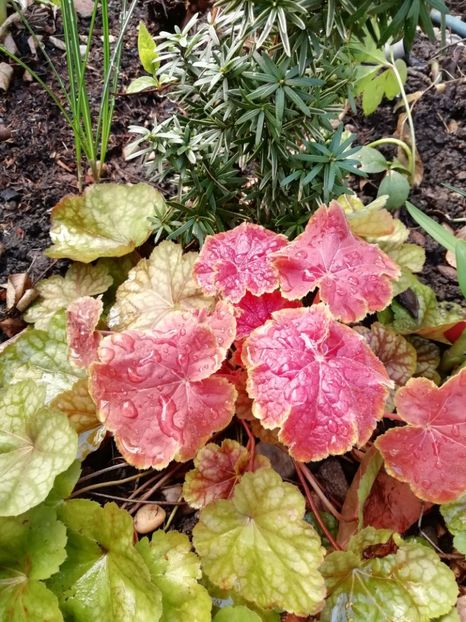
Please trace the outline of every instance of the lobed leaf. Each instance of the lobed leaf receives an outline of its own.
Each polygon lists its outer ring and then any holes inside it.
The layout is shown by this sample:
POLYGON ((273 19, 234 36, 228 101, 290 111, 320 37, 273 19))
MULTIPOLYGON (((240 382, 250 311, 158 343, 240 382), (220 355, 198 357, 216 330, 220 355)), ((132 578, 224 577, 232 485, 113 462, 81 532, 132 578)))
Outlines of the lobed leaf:
POLYGON ((35 328, 46 329, 51 318, 59 309, 65 309, 78 298, 97 295, 106 291, 113 284, 113 279, 110 275, 108 269, 104 264, 90 265, 79 263, 73 263, 67 271, 64 277, 55 275, 38 283, 36 288, 40 295, 41 299, 28 309, 24 315, 25 321, 35 323, 35 328))
POLYGON ((100 334, 95 331, 103 310, 103 304, 101 300, 96 299, 89 297, 84 297, 76 300, 69 305, 67 311, 67 340, 69 348, 69 358, 77 367, 86 368, 97 358, 97 351, 101 338, 100 334))
POLYGON ((387 472, 397 479, 408 483, 413 491, 419 498, 436 503, 445 503, 453 501, 466 492, 466 470, 457 466, 466 463, 466 369, 463 369, 439 388, 431 381, 426 378, 413 378, 397 392, 395 399, 398 416, 409 425, 389 430, 376 440, 376 445, 383 456, 387 472))
POLYGON ((110 310, 108 321, 110 328, 120 331, 128 328, 143 330, 154 328, 157 324, 173 311, 181 311, 205 308, 210 310, 213 306, 213 299, 205 296, 193 278, 193 267, 199 253, 191 252, 183 254, 181 246, 170 241, 162 241, 153 251, 148 259, 143 259, 129 272, 127 280, 118 288, 115 305, 110 310))
POLYGON ((372 352, 362 337, 349 328, 335 321, 324 303, 307 308, 283 310, 275 313, 272 320, 254 331, 245 342, 243 357, 249 374, 248 393, 254 400, 253 413, 267 429, 281 427, 279 439, 288 446, 291 456, 300 461, 319 460, 331 454, 345 453, 355 444, 364 445, 370 437, 378 420, 383 416, 385 399, 392 384, 383 365, 372 352))
POLYGON ((10 386, 3 394, 0 399, 0 516, 14 516, 22 513, 44 500, 52 488, 55 477, 70 466, 76 457, 77 445, 77 436, 62 413, 44 406, 45 398, 45 390, 29 380, 10 386))
POLYGON ((450 503, 441 506, 440 509, 441 513, 445 520, 448 530, 454 535, 454 545, 457 550, 466 555, 466 495, 463 495, 458 499, 450 503))
POLYGON ((78 622, 88 622, 95 619, 101 622, 127 622, 134 619, 143 622, 157 622, 161 619, 162 607, 160 590, 152 583, 150 573, 143 558, 133 545, 133 522, 130 515, 112 503, 101 507, 96 503, 82 498, 65 502, 59 510, 59 518, 66 524, 68 534, 67 557, 60 569, 60 573, 49 580, 49 586, 59 598, 61 608, 66 618, 78 622))
POLYGON ((146 241, 152 230, 150 219, 156 208, 160 210, 166 208, 161 194, 148 184, 140 183, 133 186, 113 183, 93 185, 87 188, 82 195, 70 195, 63 198, 52 210, 52 223, 50 234, 53 244, 45 253, 51 258, 68 258, 85 263, 89 263, 100 257, 119 257, 129 253, 146 241))
MULTIPOLYGON (((245 472, 249 471, 249 451, 234 440, 225 439, 220 446, 213 443, 208 444, 199 450, 194 460, 194 469, 186 473, 183 488, 183 496, 190 506, 199 509, 218 499, 227 499, 231 497, 235 487, 241 479, 245 472)), ((269 460, 261 455, 255 457, 252 470, 256 470, 270 465, 269 460)))
POLYGON ((403 336, 399 335, 389 328, 378 322, 374 322, 369 329, 365 327, 356 327, 355 330, 364 337, 370 347, 379 360, 384 364, 390 378, 399 386, 403 386, 416 371, 417 357, 415 349, 403 336))
POLYGON ((252 473, 246 473, 236 487, 232 499, 214 501, 201 511, 199 521, 193 531, 193 541, 202 563, 203 571, 214 585, 227 590, 233 589, 246 599, 265 609, 275 608, 303 615, 315 614, 322 606, 325 591, 322 578, 318 570, 323 558, 323 550, 318 537, 313 528, 304 520, 305 506, 304 498, 294 486, 283 482, 276 472, 267 467, 252 473))
POLYGON ((274 233, 257 224, 243 223, 232 230, 207 237, 198 259, 194 266, 194 274, 200 286, 207 295, 213 295, 220 294, 229 301, 236 303, 248 292, 257 296, 274 291, 278 286, 278 275, 272 264, 272 253, 285 246, 287 242, 285 236, 274 233))
POLYGON ((57 572, 65 558, 66 530, 64 524, 57 520, 55 508, 40 505, 19 516, 4 518, 0 518, 0 619, 17 622, 24 620, 31 622, 63 622, 63 617, 60 611, 57 598, 42 582, 57 572))
POLYGON ((116 442, 122 454, 129 463, 140 468, 152 466, 161 469, 174 459, 184 461, 192 458, 214 431, 224 428, 230 421, 233 414, 236 391, 224 377, 212 376, 222 364, 226 343, 219 345, 213 329, 201 323, 192 313, 176 313, 170 315, 153 330, 146 332, 128 331, 111 335, 103 340, 99 349, 99 361, 90 367, 90 392, 97 406, 98 416, 115 435, 116 442))
MULTIPOLYGON (((388 236, 394 233, 396 225, 396 221, 390 213, 384 208, 385 202, 385 198, 379 198, 365 206, 360 199, 355 195, 341 195, 337 200, 343 209, 352 232, 356 236, 371 240, 376 239, 382 236, 388 236)), ((384 159, 382 155, 373 148, 362 147, 355 156, 358 160, 360 155, 366 149, 376 152, 380 157, 384 159)))
POLYGON ((300 301, 291 301, 284 298, 277 289, 275 292, 262 294, 261 296, 255 296, 248 292, 243 297, 235 306, 237 313, 237 329, 236 338, 241 339, 245 338, 256 328, 263 325, 266 321, 272 317, 273 312, 286 308, 295 308, 303 306, 300 301))
POLYGON ((173 531, 166 533, 162 531, 158 531, 153 534, 151 541, 146 538, 137 543, 136 550, 144 560, 149 570, 153 584, 160 590, 162 598, 162 614, 159 622, 184 622, 188 619, 192 622, 211 622, 212 601, 205 587, 198 582, 202 577, 200 562, 196 555, 191 551, 191 543, 186 535, 173 531))
POLYGON ((400 276, 400 271, 391 259, 376 246, 359 239, 352 234, 343 210, 335 200, 328 209, 324 206, 318 209, 309 221, 305 231, 286 247, 281 249, 275 253, 273 262, 279 273, 280 285, 283 295, 290 299, 301 298, 319 286, 321 300, 327 302, 333 315, 344 322, 354 322, 363 318, 367 313, 383 309, 388 305, 392 297, 392 281, 400 276))
POLYGON ((425 622, 449 612, 455 603, 458 590, 454 575, 433 550, 423 545, 404 542, 399 535, 386 530, 367 528, 351 539, 347 552, 332 552, 324 561, 322 572, 326 580, 329 593, 321 618, 321 622, 332 622, 339 619, 345 620, 350 619, 354 622, 384 622, 391 619, 400 622, 425 622))

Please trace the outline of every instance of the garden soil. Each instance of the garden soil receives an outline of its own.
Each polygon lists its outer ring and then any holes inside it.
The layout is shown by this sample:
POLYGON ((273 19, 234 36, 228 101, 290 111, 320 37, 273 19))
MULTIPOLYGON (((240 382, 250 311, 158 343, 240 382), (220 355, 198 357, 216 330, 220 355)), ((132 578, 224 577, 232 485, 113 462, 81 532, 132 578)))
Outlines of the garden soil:
MULTIPOLYGON (((52 262, 41 253, 49 244, 50 209, 66 194, 77 192, 71 132, 59 112, 39 85, 31 81, 21 68, 16 67, 8 93, 0 93, 0 283, 5 283, 9 275, 28 271, 33 282, 64 266, 65 262, 52 262)), ((466 188, 466 47, 460 43, 439 54, 439 47, 420 37, 410 58, 408 92, 428 90, 416 104, 414 116, 419 153, 424 167, 423 181, 412 193, 412 201, 440 222, 459 227, 466 224, 450 220, 466 218, 466 200, 441 186, 444 182, 466 188), (433 70, 442 69, 446 86, 439 90, 432 87, 433 70)), ((144 180, 144 171, 139 161, 124 162, 123 150, 130 140, 129 124, 148 125, 155 115, 162 113, 164 105, 156 94, 126 95, 124 91, 130 81, 141 74, 136 45, 136 25, 142 18, 154 35, 160 30, 172 30, 176 24, 182 24, 196 8, 205 8, 206 2, 185 4, 179 0, 151 0, 138 7, 125 40, 121 74, 108 156, 107 181, 134 182, 144 180)), ((441 299, 461 300, 454 272, 445 262, 445 252, 413 226, 412 239, 424 245, 428 253, 428 263, 423 277, 436 291, 441 299)), ((391 136, 396 129, 397 116, 391 103, 382 106, 373 116, 348 115, 345 122, 363 144, 383 136, 391 136)), ((63 52, 54 46, 53 37, 61 38, 60 18, 51 9, 34 4, 27 14, 37 34, 42 35, 45 47, 62 74, 66 76, 63 52)), ((51 73, 42 57, 33 57, 27 41, 29 33, 19 26, 13 26, 12 33, 22 58, 52 86, 51 73)), ((92 98, 96 104, 101 90, 100 70, 101 66, 100 50, 96 48, 91 59, 89 72, 92 98)), ((449 2, 452 12, 466 14, 465 1, 449 2)), ((364 185, 363 192, 369 197, 376 192, 376 179, 364 185)), ((117 2, 113 2, 113 31, 117 31, 117 2)))

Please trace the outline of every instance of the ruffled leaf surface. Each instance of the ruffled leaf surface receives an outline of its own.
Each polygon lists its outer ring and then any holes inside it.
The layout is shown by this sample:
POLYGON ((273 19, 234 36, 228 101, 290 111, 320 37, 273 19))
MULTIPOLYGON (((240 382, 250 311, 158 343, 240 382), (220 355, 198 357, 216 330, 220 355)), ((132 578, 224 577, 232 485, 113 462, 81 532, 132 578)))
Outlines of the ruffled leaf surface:
POLYGON ((63 622, 63 617, 56 597, 42 582, 58 571, 60 565, 65 560, 66 528, 56 517, 56 511, 51 507, 41 505, 19 516, 0 519, 0 619, 5 621, 22 622, 63 622))
POLYGON ((247 607, 239 605, 240 606, 232 606, 223 608, 217 612, 213 619, 213 622, 262 622, 261 618, 258 614, 247 607))
POLYGON ((361 326, 355 329, 364 337, 374 353, 383 363, 391 379, 399 386, 403 386, 416 371, 417 357, 415 349, 403 336, 399 335, 389 328, 378 322, 374 322, 369 329, 361 326))
POLYGON ((91 366, 90 393, 97 405, 98 416, 114 434, 120 451, 128 462, 139 468, 153 467, 162 469, 174 458, 181 461, 191 459, 213 432, 222 429, 229 423, 234 412, 236 390, 226 379, 213 375, 222 364, 224 343, 220 349, 215 332, 190 313, 172 314, 154 330, 146 332, 128 331, 111 335, 103 340, 99 349, 99 361, 91 366))
POLYGON ((466 470, 460 466, 466 464, 466 369, 463 369, 439 388, 431 381, 425 378, 413 378, 397 392, 395 399, 397 415, 409 425, 391 429, 375 441, 384 458, 386 468, 390 475, 409 484, 414 493, 420 498, 435 503, 447 503, 456 499, 466 491, 466 470))
POLYGON ((70 390, 64 392, 55 397, 49 407, 59 410, 67 416, 71 425, 78 434, 78 457, 81 461, 90 453, 98 448, 104 439, 106 432, 104 427, 97 417, 96 411, 96 407, 89 393, 88 386, 88 378, 77 381, 70 390))
POLYGON ((466 555, 466 494, 451 503, 443 505, 440 509, 444 518, 448 529, 454 536, 454 545, 457 550, 466 555))
POLYGON ((55 275, 38 283, 35 287, 40 294, 40 300, 29 308, 24 315, 24 319, 28 322, 35 323, 36 328, 46 329, 50 319, 58 310, 67 308, 69 304, 81 297, 98 295, 106 291, 112 284, 113 280, 105 264, 89 265, 74 262, 67 271, 64 277, 55 275))
POLYGON ((164 210, 165 204, 161 194, 148 184, 140 183, 132 186, 114 183, 93 185, 87 188, 82 195, 67 195, 53 208, 51 213, 52 223, 50 234, 53 244, 45 253, 51 258, 67 258, 85 263, 89 263, 100 257, 119 257, 129 253, 146 241, 152 231, 150 219, 155 209, 164 210))
POLYGON ((337 201, 343 209, 353 234, 359 237, 372 239, 390 235, 394 233, 396 225, 393 216, 384 207, 387 198, 378 198, 370 204, 366 205, 355 195, 349 195, 345 194, 338 197, 337 201))
POLYGON ((191 252, 183 254, 181 246, 170 241, 162 241, 153 251, 148 259, 143 259, 129 272, 127 280, 119 287, 116 297, 116 302, 110 311, 108 321, 110 327, 115 330, 136 329, 145 330, 153 328, 171 312, 213 307, 213 299, 205 296, 193 277, 193 266, 199 253, 191 252))
POLYGON ((300 301, 292 301, 288 300, 281 295, 279 290, 271 293, 267 293, 260 296, 255 296, 248 292, 245 295, 235 306, 237 314, 237 339, 242 339, 246 337, 256 328, 263 325, 267 320, 271 318, 273 312, 286 308, 295 308, 303 306, 300 301))
POLYGON ((280 609, 302 615, 314 614, 322 607, 325 591, 322 578, 318 570, 323 558, 323 550, 318 537, 313 528, 304 520, 305 500, 295 487, 282 481, 279 475, 271 469, 266 468, 244 475, 230 500, 219 500, 210 504, 201 511, 199 521, 193 531, 193 541, 202 563, 203 571, 214 585, 227 590, 233 589, 246 599, 265 609, 280 609))
POLYGON ((45 406, 45 390, 31 381, 24 381, 9 387, 0 398, 0 516, 14 516, 25 512, 45 499, 52 488, 55 477, 70 466, 76 457, 77 445, 77 436, 64 415, 45 406))
POLYGON ((436 385, 440 384, 440 377, 437 370, 440 364, 441 357, 440 353, 440 349, 437 344, 433 342, 416 335, 407 336, 409 343, 416 349, 417 361, 415 373, 415 376, 422 376, 430 379, 435 382, 436 385))
POLYGON ((69 305, 67 311, 67 340, 70 352, 69 355, 72 362, 79 367, 86 368, 97 358, 97 349, 101 339, 100 334, 95 331, 103 310, 103 305, 101 300, 96 299, 89 297, 83 297, 76 300, 69 305))
MULTIPOLYGON (((235 441, 230 439, 225 439, 220 446, 213 443, 208 444, 199 450, 194 460, 195 468, 186 474, 183 489, 183 495, 186 501, 193 507, 199 509, 218 499, 226 499, 230 498, 235 487, 249 467, 249 453, 246 448, 235 441)), ((271 465, 266 457, 256 455, 253 465, 253 470, 271 465)))
POLYGON ((66 321, 64 311, 59 311, 50 321, 46 331, 30 327, 21 333, 2 351, 0 359, 0 384, 5 385, 29 379, 46 388, 46 399, 47 403, 60 393, 69 389, 78 380, 84 376, 84 372, 73 365, 68 359, 68 349, 66 339, 66 321))
POLYGON ((162 606, 163 612, 159 622, 211 622, 212 601, 205 587, 199 584, 202 574, 199 559, 191 550, 191 545, 187 535, 174 531, 166 532, 158 531, 153 534, 151 541, 146 538, 137 543, 136 549, 144 560, 149 570, 153 584, 157 586, 162 596, 162 606))
POLYGON ((267 429, 281 428, 279 439, 288 446, 291 456, 300 461, 319 460, 331 454, 340 454, 349 450, 354 444, 364 445, 370 437, 378 420, 383 416, 385 399, 392 384, 382 363, 378 360, 362 337, 349 328, 335 321, 324 303, 309 308, 284 310, 275 313, 273 319, 254 331, 245 342, 243 357, 249 374, 248 393, 254 400, 253 413, 267 429))
POLYGON ((453 572, 442 562, 433 550, 420 544, 404 542, 399 535, 387 530, 378 530, 367 528, 351 539, 347 551, 330 553, 325 560, 322 569, 330 593, 321 616, 322 622, 332 622, 339 619, 357 622, 385 622, 392 620, 398 622, 425 622, 449 612, 455 603, 458 590, 453 572))
POLYGON ((66 502, 59 510, 59 517, 67 527, 68 538, 67 547, 67 558, 56 575, 49 582, 49 586, 59 598, 61 608, 66 618, 78 622, 87 622, 94 620, 101 622, 127 622, 132 619, 141 622, 158 622, 161 618, 162 608, 160 591, 152 582, 149 570, 133 544, 133 522, 130 515, 112 503, 101 507, 96 503, 88 500, 80 499, 66 502))
POLYGON ((258 296, 268 292, 273 292, 278 286, 278 275, 271 261, 271 254, 288 244, 286 237, 268 230, 259 225, 248 223, 243 223, 232 230, 207 237, 194 268, 194 274, 200 286, 207 295, 213 295, 220 294, 229 301, 236 303, 248 292, 258 296))
POLYGON ((328 303, 333 315, 344 322, 355 322, 362 319, 367 313, 382 310, 389 304, 392 298, 392 281, 400 276, 400 270, 393 261, 376 246, 372 245, 353 235, 343 210, 335 200, 328 208, 324 206, 318 209, 309 221, 305 231, 286 247, 274 253, 274 264, 280 274, 280 285, 283 295, 290 299, 299 299, 319 286, 321 300, 328 303))

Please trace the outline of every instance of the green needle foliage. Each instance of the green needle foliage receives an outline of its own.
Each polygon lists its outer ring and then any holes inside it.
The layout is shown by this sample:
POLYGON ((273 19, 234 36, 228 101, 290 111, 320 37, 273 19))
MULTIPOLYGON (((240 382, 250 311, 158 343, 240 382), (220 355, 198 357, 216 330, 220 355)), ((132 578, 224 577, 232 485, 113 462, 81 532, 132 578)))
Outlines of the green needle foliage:
POLYGON ((238 220, 249 219, 293 236, 302 231, 303 224, 320 201, 327 201, 347 191, 345 182, 349 174, 363 174, 358 170, 351 136, 345 136, 339 117, 347 98, 351 100, 358 62, 349 43, 372 35, 376 47, 390 37, 409 33, 412 15, 417 23, 430 7, 442 8, 439 0, 409 2, 413 11, 398 24, 401 8, 398 1, 377 2, 373 0, 357 3, 341 0, 219 0, 212 13, 202 20, 195 15, 184 28, 159 35, 156 46, 148 46, 145 29, 140 40, 140 53, 144 69, 153 75, 139 78, 129 88, 129 92, 150 87, 162 90, 177 107, 176 115, 155 123, 154 128, 131 127, 137 136, 131 157, 145 156, 149 174, 155 182, 175 181, 177 191, 163 220, 156 215, 153 226, 158 234, 180 237, 188 243, 195 237, 201 244, 205 235, 233 226, 238 220))

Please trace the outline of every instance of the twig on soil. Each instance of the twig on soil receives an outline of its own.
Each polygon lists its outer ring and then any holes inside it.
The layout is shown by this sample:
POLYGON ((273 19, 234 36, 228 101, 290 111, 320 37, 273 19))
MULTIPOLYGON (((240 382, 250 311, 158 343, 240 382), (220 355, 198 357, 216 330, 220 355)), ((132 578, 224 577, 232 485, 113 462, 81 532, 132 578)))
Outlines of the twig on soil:
POLYGON ((152 504, 156 503, 157 505, 164 506, 172 506, 187 505, 186 501, 161 501, 157 500, 135 499, 128 501, 128 499, 124 497, 116 496, 103 493, 91 492, 91 495, 105 498, 118 501, 122 501, 126 503, 152 504))
POLYGON ((79 483, 95 478, 103 474, 129 465, 123 461, 122 461, 117 464, 115 464, 93 472, 80 478, 79 483))
POLYGON ((20 21, 20 19, 21 19, 19 14, 15 12, 9 16, 7 18, 0 27, 0 43, 2 42, 8 33, 9 29, 10 26, 20 21))
MULTIPOLYGON (((182 464, 181 463, 176 465, 167 472, 161 477, 158 480, 148 491, 144 493, 141 499, 144 500, 148 499, 154 492, 160 488, 181 468, 182 464)), ((136 489, 128 499, 128 502, 134 498, 138 494, 139 494, 141 489, 136 489)), ((133 514, 140 508, 140 504, 136 504, 128 513, 133 514)))
POLYGON ((301 463, 301 469, 303 474, 308 482, 312 487, 315 492, 323 504, 332 515, 340 522, 345 520, 343 516, 333 505, 323 492, 319 484, 314 476, 307 466, 301 463))
POLYGON ((294 460, 295 468, 297 473, 304 491, 309 506, 316 519, 325 535, 332 546, 336 550, 343 550, 342 548, 335 540, 325 524, 322 519, 315 503, 312 497, 311 491, 307 485, 306 480, 303 474, 302 468, 304 465, 294 460))
POLYGON ((72 493, 69 498, 73 498, 96 489, 108 487, 112 486, 116 486, 136 480, 149 474, 152 471, 146 471, 141 473, 118 480, 114 480, 105 482, 101 482, 87 486, 83 488, 77 490, 72 493))

